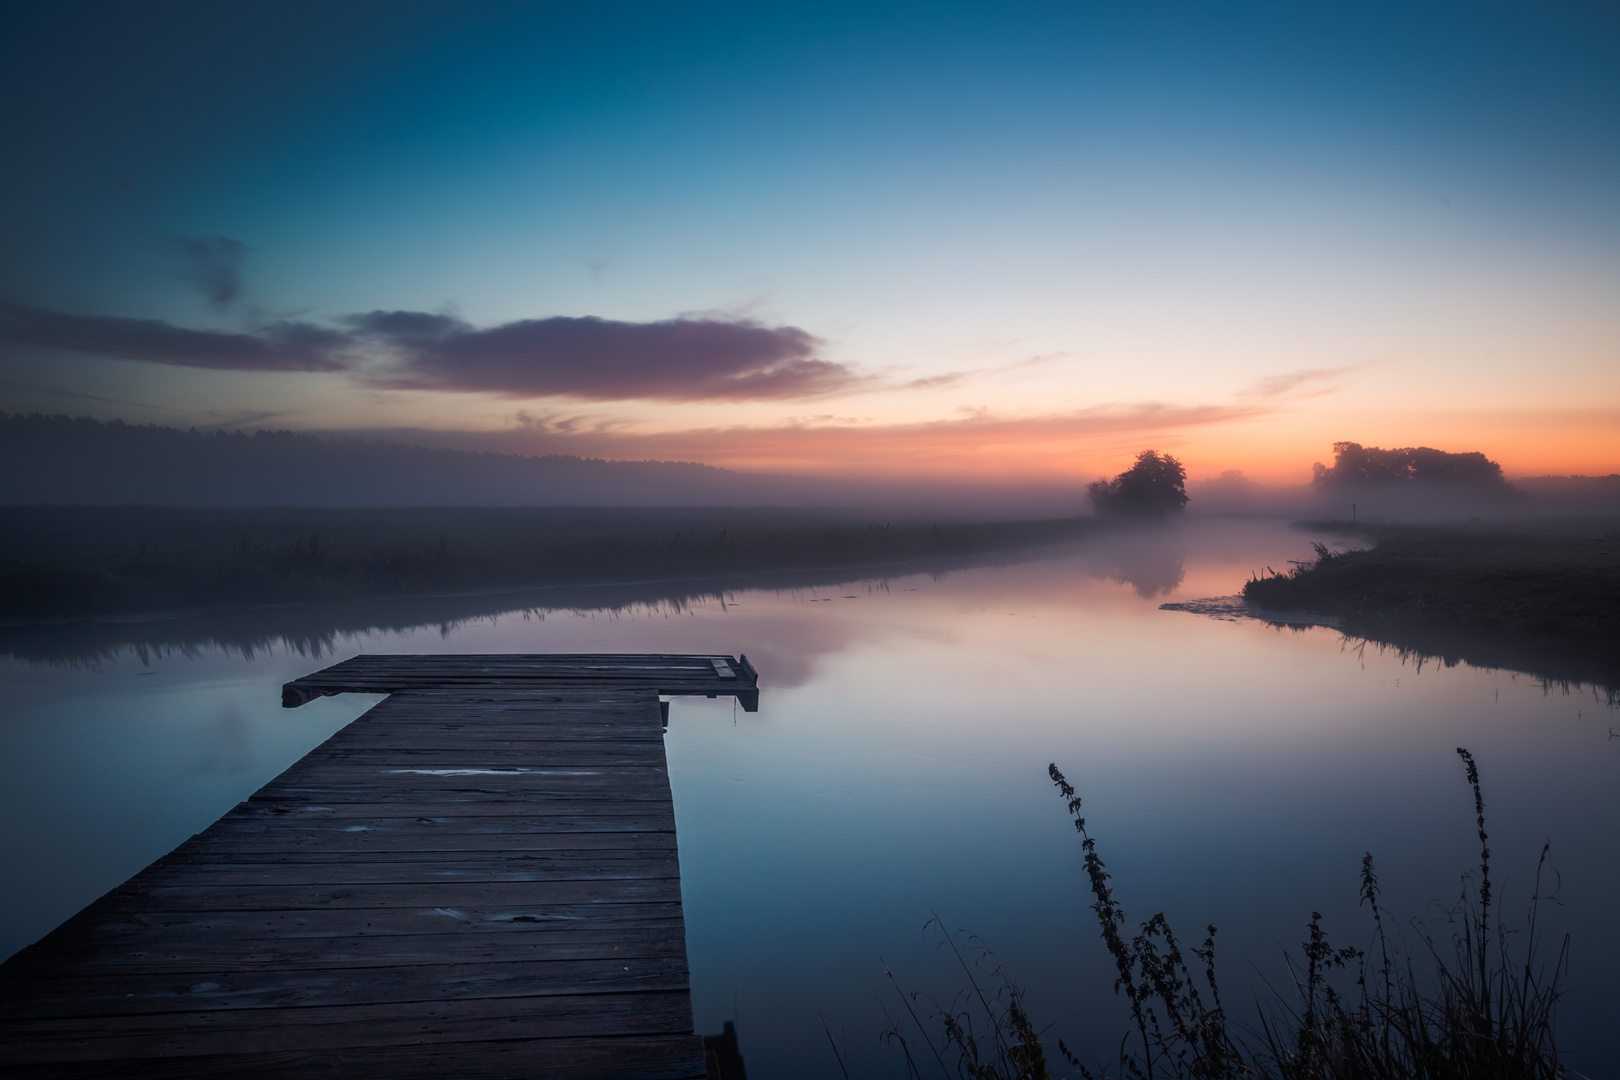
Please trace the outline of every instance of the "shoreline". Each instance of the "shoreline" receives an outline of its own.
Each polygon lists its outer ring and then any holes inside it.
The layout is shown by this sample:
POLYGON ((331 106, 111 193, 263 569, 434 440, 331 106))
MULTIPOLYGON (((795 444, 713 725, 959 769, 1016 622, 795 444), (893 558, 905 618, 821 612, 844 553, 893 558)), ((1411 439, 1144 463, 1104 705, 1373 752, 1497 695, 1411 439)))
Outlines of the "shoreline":
MULTIPOLYGON (((801 574, 868 575, 920 565, 938 565, 1062 545, 1097 531, 1089 519, 898 525, 819 513, 764 515, 718 510, 603 514, 589 511, 461 512, 438 510, 352 513, 162 511, 79 508, 56 516, 35 509, 33 545, 14 541, 0 549, 0 628, 14 632, 96 622, 104 625, 179 620, 210 614, 285 611, 331 604, 478 598, 547 591, 749 587, 763 578, 801 574), (303 531, 314 520, 327 532, 303 531), (161 536, 156 544, 135 537, 161 536)), ((7 507, 0 516, 21 517, 26 511, 7 507)))
POLYGON ((1510 526, 1355 526, 1345 522, 1301 523, 1315 529, 1373 538, 1372 547, 1334 551, 1317 544, 1318 559, 1285 572, 1270 570, 1243 584, 1242 597, 1264 608, 1325 613, 1364 623, 1386 619, 1451 624, 1477 629, 1587 640, 1620 641, 1620 522, 1599 519, 1580 523, 1549 523, 1538 529, 1520 522, 1510 526))
POLYGON ((1620 695, 1620 521, 1598 519, 1581 522, 1544 523, 1539 530, 1520 522, 1510 526, 1383 526, 1354 528, 1347 522, 1303 523, 1313 528, 1375 539, 1370 548, 1333 551, 1319 544, 1317 560, 1257 576, 1244 584, 1241 601, 1250 616, 1284 626, 1326 615, 1347 639, 1389 648, 1418 659, 1527 673, 1551 686, 1592 685, 1613 701, 1620 695))

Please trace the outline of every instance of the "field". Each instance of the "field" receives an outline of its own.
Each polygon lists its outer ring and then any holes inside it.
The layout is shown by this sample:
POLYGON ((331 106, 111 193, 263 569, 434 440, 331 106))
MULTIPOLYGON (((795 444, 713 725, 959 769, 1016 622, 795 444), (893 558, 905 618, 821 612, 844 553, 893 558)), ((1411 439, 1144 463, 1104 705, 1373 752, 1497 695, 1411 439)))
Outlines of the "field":
POLYGON ((1084 528, 1078 520, 953 524, 873 520, 827 512, 725 509, 412 508, 408 509, 221 509, 16 507, 0 509, 0 619, 52 619, 244 605, 325 602, 529 587, 711 579, 776 571, 867 568, 1025 548, 1074 539, 1084 528))

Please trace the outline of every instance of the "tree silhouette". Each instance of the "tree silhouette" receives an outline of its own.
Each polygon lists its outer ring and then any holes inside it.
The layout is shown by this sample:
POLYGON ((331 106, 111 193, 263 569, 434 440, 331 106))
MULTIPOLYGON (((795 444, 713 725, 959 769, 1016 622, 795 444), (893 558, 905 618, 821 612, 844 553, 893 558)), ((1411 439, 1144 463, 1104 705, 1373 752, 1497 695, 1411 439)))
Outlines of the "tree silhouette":
POLYGON ((1185 485, 1186 472, 1181 463, 1169 454, 1160 455, 1150 448, 1141 452, 1132 466, 1111 480, 1100 480, 1088 486, 1088 497, 1094 509, 1101 515, 1150 518, 1163 518, 1167 513, 1181 513, 1188 501, 1185 485))
POLYGON ((1386 449, 1342 441, 1333 443, 1335 463, 1330 467, 1318 462, 1313 465, 1314 485, 1325 488, 1359 485, 1419 484, 1469 485, 1481 488, 1503 488, 1507 486, 1500 465, 1479 452, 1450 453, 1426 447, 1409 447, 1386 449))

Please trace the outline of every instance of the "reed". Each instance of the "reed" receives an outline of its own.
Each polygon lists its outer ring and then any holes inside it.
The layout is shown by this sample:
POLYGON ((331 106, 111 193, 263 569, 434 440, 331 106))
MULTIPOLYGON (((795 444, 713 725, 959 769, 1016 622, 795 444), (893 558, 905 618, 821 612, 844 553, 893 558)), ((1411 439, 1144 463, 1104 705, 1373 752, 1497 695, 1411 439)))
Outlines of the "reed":
MULTIPOLYGON (((1278 994, 1246 1025, 1235 1024, 1222 1002, 1216 964, 1216 927, 1210 924, 1201 943, 1187 947, 1160 912, 1133 931, 1083 814, 1081 797, 1054 763, 1048 769, 1080 836, 1090 903, 1114 967, 1114 989, 1128 1003, 1131 1023, 1112 1065, 1091 1068, 1058 1039, 1060 1058, 1087 1080, 1237 1080, 1558 1080, 1577 1076, 1559 1058, 1554 1020, 1570 953, 1566 934, 1549 964, 1537 929, 1545 874, 1551 871, 1550 845, 1543 846, 1523 930, 1509 930, 1497 912, 1484 801, 1477 764, 1467 749, 1458 749, 1472 793, 1480 853, 1477 873, 1466 874, 1460 900, 1443 910, 1443 933, 1413 920, 1415 947, 1391 925, 1371 853, 1363 857, 1359 900, 1369 913, 1371 938, 1367 948, 1334 944, 1313 911, 1299 955, 1287 957, 1292 987, 1278 994)), ((957 955, 969 987, 944 1006, 916 993, 899 993, 911 1024, 891 1023, 883 1038, 902 1047, 911 1077, 933 1072, 971 1080, 1051 1080, 1054 1074, 1019 987, 989 949, 976 937, 946 933, 936 917, 931 926, 957 955)))

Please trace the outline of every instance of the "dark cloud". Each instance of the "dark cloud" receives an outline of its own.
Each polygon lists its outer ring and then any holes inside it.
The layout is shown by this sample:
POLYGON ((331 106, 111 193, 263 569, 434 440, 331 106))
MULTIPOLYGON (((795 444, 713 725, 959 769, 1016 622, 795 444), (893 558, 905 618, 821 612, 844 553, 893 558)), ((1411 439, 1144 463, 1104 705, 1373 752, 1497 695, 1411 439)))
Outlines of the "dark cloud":
POLYGON ((181 276, 196 287, 210 304, 220 310, 228 309, 240 296, 243 290, 242 265, 249 248, 240 242, 224 236, 180 238, 176 244, 187 268, 181 276))
POLYGON ((0 301, 0 343, 181 366, 246 371, 351 371, 373 385, 401 389, 491 393, 514 398, 561 396, 603 401, 643 398, 670 401, 791 399, 809 397, 849 388, 865 381, 842 365, 814 357, 818 340, 801 329, 713 319, 677 319, 638 324, 591 317, 522 320, 481 329, 448 315, 408 311, 377 311, 344 319, 342 329, 289 320, 238 332, 189 329, 158 320, 82 315, 0 301))
POLYGON ((251 333, 200 330, 178 327, 160 320, 80 315, 0 301, 0 342, 130 360, 209 369, 252 371, 333 371, 353 366, 344 351, 352 343, 349 334, 307 323, 288 321, 275 323, 251 333))
POLYGON ((391 354, 396 364, 378 382, 398 388, 489 392, 511 397, 566 396, 592 400, 655 399, 676 401, 785 399, 812 396, 851 387, 861 380, 845 367, 813 356, 820 341, 801 329, 703 318, 636 323, 589 317, 559 317, 516 321, 481 330, 450 316, 404 311, 377 311, 347 320, 357 334, 391 354))

